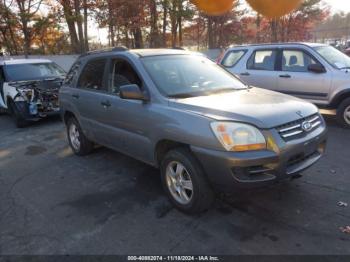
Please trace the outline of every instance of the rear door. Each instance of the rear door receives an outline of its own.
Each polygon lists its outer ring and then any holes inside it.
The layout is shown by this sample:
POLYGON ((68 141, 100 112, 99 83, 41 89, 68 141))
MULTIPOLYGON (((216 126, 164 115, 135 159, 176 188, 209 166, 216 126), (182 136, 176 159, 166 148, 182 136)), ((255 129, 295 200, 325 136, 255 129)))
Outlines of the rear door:
POLYGON ((108 96, 106 78, 106 74, 107 58, 97 58, 88 61, 83 68, 77 83, 77 87, 71 94, 79 113, 79 120, 82 125, 88 132, 90 136, 93 136, 93 140, 103 144, 105 140, 105 136, 100 134, 106 134, 106 131, 104 127, 105 115, 105 105, 101 102, 105 101, 105 96, 108 96))
POLYGON ((308 65, 320 63, 314 56, 307 51, 299 48, 284 48, 281 50, 280 61, 280 67, 278 73, 278 89, 280 92, 307 99, 314 100, 326 100, 331 86, 331 72, 320 73, 316 73, 308 71, 308 65))
POLYGON ((256 49, 251 55, 248 60, 246 64, 246 68, 241 70, 241 72, 237 72, 240 78, 246 83, 252 86, 273 90, 277 90, 277 71, 276 73, 277 66, 276 62, 277 62, 278 49, 272 48, 265 48, 263 49, 256 49))

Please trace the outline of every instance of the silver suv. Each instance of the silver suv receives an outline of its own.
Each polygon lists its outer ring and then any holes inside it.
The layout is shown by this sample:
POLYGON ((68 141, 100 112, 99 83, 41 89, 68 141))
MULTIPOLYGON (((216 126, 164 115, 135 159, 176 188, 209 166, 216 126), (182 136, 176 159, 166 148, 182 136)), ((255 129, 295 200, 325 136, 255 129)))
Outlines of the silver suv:
POLYGON ((345 127, 350 128, 350 58, 333 47, 324 44, 304 43, 286 43, 284 44, 270 44, 243 46, 237 46, 228 49, 225 54, 219 62, 231 72, 237 75, 241 80, 250 85, 285 93, 305 99, 321 107, 327 108, 336 109, 338 122, 345 127))
POLYGON ((326 125, 316 106, 297 98, 262 89, 248 87, 231 74, 203 56, 180 50, 128 50, 121 47, 111 50, 88 54, 80 57, 72 67, 60 91, 60 104, 63 119, 66 125, 69 143, 73 151, 78 155, 88 154, 96 143, 124 153, 160 169, 162 182, 166 192, 173 204, 182 211, 193 213, 200 212, 208 208, 214 199, 215 190, 230 192, 239 187, 252 187, 268 185, 277 181, 295 176, 318 161, 324 153, 326 141, 326 125))

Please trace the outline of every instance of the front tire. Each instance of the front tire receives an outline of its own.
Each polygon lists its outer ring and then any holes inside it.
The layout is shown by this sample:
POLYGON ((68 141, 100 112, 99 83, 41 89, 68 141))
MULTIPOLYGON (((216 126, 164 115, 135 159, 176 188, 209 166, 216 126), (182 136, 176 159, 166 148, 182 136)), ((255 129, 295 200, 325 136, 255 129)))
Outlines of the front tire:
POLYGON ((188 149, 184 148, 178 148, 168 152, 162 161, 161 166, 161 173, 162 183, 167 195, 176 208, 185 213, 192 214, 200 213, 210 208, 214 200, 215 196, 213 191, 201 166, 188 149))
POLYGON ((67 135, 70 146, 73 151, 76 155, 83 156, 89 154, 93 149, 93 143, 87 139, 82 130, 77 120, 73 117, 72 117, 67 120, 67 126, 66 124, 67 130, 67 135))
POLYGON ((27 126, 28 124, 28 123, 23 117, 17 109, 14 103, 10 101, 9 104, 9 112, 14 121, 15 124, 17 128, 23 128, 27 126))
POLYGON ((346 128, 350 129, 350 98, 348 98, 343 101, 342 101, 337 110, 337 120, 339 124, 346 128))

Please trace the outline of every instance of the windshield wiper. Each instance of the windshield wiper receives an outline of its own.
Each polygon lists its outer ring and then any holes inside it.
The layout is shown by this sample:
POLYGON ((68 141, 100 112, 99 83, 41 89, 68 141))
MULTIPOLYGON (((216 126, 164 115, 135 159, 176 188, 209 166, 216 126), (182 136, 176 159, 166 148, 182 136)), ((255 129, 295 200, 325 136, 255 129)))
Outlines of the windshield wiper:
POLYGON ((231 92, 239 90, 240 90, 242 89, 226 88, 220 88, 222 89, 210 90, 203 92, 208 95, 222 93, 227 92, 231 92))
POLYGON ((168 97, 173 98, 183 98, 196 97, 198 93, 177 93, 179 94, 168 95, 168 97))
POLYGON ((210 95, 215 94, 226 92, 231 92, 241 90, 245 90, 243 89, 225 88, 219 88, 221 89, 210 90, 206 90, 189 93, 182 93, 170 95, 168 95, 168 97, 173 98, 185 98, 202 96, 206 96, 210 95))
POLYGON ((340 70, 345 69, 350 69, 350 66, 346 67, 339 68, 340 70))

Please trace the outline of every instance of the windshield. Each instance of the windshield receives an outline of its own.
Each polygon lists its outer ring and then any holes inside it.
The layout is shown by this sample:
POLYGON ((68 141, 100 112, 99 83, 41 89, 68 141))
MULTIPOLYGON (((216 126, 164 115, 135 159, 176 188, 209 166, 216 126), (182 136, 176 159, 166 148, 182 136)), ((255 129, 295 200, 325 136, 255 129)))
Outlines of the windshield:
POLYGON ((214 93, 225 92, 247 88, 244 84, 225 70, 205 57, 193 55, 170 55, 168 56, 160 56, 146 57, 142 59, 144 66, 160 91, 165 95, 169 97, 185 97, 209 95, 214 93))
POLYGON ((331 46, 320 46, 318 47, 314 47, 314 51, 315 50, 330 64, 334 67, 338 69, 349 69, 350 67, 350 58, 346 55, 335 48, 331 46))
POLYGON ((35 80, 51 78, 55 78, 64 77, 65 73, 64 70, 54 63, 35 63, 31 64, 14 64, 6 65, 6 73, 10 81, 18 81, 35 80))

